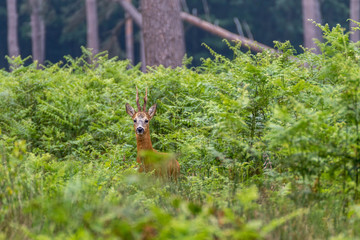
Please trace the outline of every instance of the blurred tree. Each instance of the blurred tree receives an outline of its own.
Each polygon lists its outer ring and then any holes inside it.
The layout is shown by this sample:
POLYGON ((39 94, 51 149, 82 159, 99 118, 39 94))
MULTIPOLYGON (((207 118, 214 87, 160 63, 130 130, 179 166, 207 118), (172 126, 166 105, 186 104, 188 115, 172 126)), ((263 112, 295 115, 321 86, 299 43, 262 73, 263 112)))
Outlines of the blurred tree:
MULTIPOLYGON (((98 39, 99 51, 103 49, 108 51, 111 57, 118 56, 121 58, 125 57, 122 44, 120 37, 123 36, 124 13, 118 5, 111 0, 103 0, 97 1, 98 31, 98 39)), ((64 45, 73 45, 72 52, 76 52, 76 54, 80 54, 79 50, 81 45, 87 45, 87 41, 86 37, 87 27, 86 19, 87 17, 86 2, 83 0, 61 0, 69 2, 65 7, 65 4, 59 5, 60 10, 59 17, 63 21, 61 39, 64 45)), ((57 1, 53 3, 57 6, 57 1)))
POLYGON ((8 34, 7 38, 8 42, 8 53, 10 57, 15 57, 19 55, 20 55, 20 53, 18 41, 18 22, 17 5, 17 1, 15 0, 7 0, 7 25, 8 29, 7 34, 8 34))
MULTIPOLYGON (((129 14, 127 12, 125 15, 126 20, 125 21, 125 30, 126 48, 126 58, 131 62, 129 63, 134 64, 134 47, 133 28, 133 21, 129 14)), ((131 0, 125 0, 130 3, 131 3, 131 0)))
POLYGON ((144 39, 146 65, 153 66, 163 65, 166 67, 176 67, 182 65, 182 60, 185 54, 185 49, 184 34, 182 22, 180 15, 181 10, 179 0, 141 0, 142 22, 142 31, 144 39))
MULTIPOLYGON (((350 19, 360 22, 360 0, 350 0, 350 19)), ((350 39, 355 42, 359 41, 360 39, 360 31, 358 30, 357 29, 351 36, 350 34, 350 39)), ((358 25, 351 21, 350 22, 350 29, 355 28, 353 27, 358 27, 358 25)))
POLYGON ((0 37, 0 69, 5 67, 7 64, 7 62, 4 56, 9 54, 7 47, 7 39, 5 36, 7 36, 7 28, 6 24, 7 20, 7 12, 6 1, 0 1, 0 25, 5 27, 0 27, 0 36, 4 36, 3 37, 0 37))
POLYGON ((99 53, 99 44, 98 23, 97 4, 96 0, 86 0, 86 12, 87 32, 87 48, 92 49, 92 53, 95 54, 99 53))
POLYGON ((321 29, 315 26, 312 22, 313 20, 317 23, 321 23, 322 22, 320 6, 319 0, 302 0, 303 20, 304 47, 309 48, 314 48, 316 53, 319 53, 319 49, 315 43, 314 39, 322 40, 322 34, 321 29))
MULTIPOLYGON (((273 0, 193 0, 189 1, 181 0, 184 11, 199 17, 232 32, 241 32, 241 27, 244 37, 252 37, 256 40, 271 47, 274 40, 282 42, 288 40, 301 52, 299 45, 303 43, 303 30, 301 5, 303 1, 273 0)), ((41 13, 46 23, 46 59, 52 62, 57 62, 65 55, 69 54, 75 57, 81 55, 80 46, 87 45, 86 34, 87 30, 86 17, 86 0, 42 0, 45 9, 41 9, 41 13)), ((97 0, 99 41, 100 49, 108 50, 110 57, 117 56, 121 59, 127 58, 125 52, 126 47, 124 22, 125 14, 122 8, 115 0, 97 0)), ((205 43, 218 52, 230 58, 233 54, 219 38, 204 30, 185 22, 184 27, 187 54, 193 57, 193 65, 199 65, 202 58, 210 57, 209 52, 200 44, 205 43)), ((25 57, 31 54, 31 45, 29 45, 31 34, 30 16, 31 12, 30 0, 17 0, 18 10, 18 38, 21 55, 25 57)), ((330 27, 338 23, 345 27, 349 26, 346 21, 349 17, 350 0, 319 0, 321 4, 321 11, 324 22, 329 23, 330 27)), ((7 43, 7 14, 6 1, 0 1, 0 29, 0 56, 0 68, 7 66, 4 56, 8 54, 7 43)), ((134 64, 140 63, 141 41, 140 28, 135 24, 134 29, 134 64)), ((140 0, 131 0, 132 4, 138 8, 140 0)))
POLYGON ((32 53, 33 59, 34 61, 38 61, 39 64, 43 64, 45 59, 45 22, 43 16, 43 7, 44 3, 43 0, 30 0, 31 12, 31 24, 32 46, 32 53))

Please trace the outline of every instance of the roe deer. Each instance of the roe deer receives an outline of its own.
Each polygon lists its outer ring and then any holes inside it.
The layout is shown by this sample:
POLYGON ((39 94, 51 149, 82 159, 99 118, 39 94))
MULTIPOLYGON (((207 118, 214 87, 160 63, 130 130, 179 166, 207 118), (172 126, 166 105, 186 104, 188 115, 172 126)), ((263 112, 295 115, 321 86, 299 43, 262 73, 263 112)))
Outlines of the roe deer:
POLYGON ((135 111, 133 107, 126 103, 126 112, 132 117, 134 124, 134 129, 136 134, 137 146, 137 161, 140 165, 139 172, 148 172, 155 171, 155 175, 163 177, 165 176, 175 180, 178 178, 180 170, 180 166, 178 162, 172 154, 160 153, 153 149, 150 136, 149 123, 155 114, 157 105, 155 104, 151 106, 148 112, 146 112, 147 94, 147 88, 144 99, 144 104, 142 110, 139 101, 139 96, 137 86, 136 88, 136 103, 138 108, 138 112, 135 111))

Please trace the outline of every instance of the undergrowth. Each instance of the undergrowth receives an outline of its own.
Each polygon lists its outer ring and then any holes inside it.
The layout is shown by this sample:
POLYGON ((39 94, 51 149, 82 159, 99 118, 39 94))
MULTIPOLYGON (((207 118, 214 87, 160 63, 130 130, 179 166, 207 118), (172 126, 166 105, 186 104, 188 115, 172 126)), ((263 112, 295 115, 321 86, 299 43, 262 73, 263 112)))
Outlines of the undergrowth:
POLYGON ((129 62, 108 58, 105 53, 93 56, 84 48, 82 57, 74 59, 68 56, 61 62, 44 66, 39 70, 36 64, 25 65, 26 58, 9 59, 12 72, 0 70, 0 239, 324 239, 360 239, 359 171, 360 163, 360 87, 359 44, 351 42, 340 26, 330 29, 326 26, 319 26, 323 30, 325 42, 318 44, 322 53, 317 55, 306 49, 298 55, 289 42, 275 44, 277 52, 266 51, 256 54, 240 51, 240 44, 228 44, 234 55, 234 59, 227 59, 206 46, 213 55, 213 59, 203 59, 203 64, 196 68, 149 68, 147 73, 142 73, 137 65, 128 69, 129 62), (135 85, 142 95, 148 87, 149 105, 158 103, 157 112, 150 126, 153 145, 158 151, 176 153, 181 166, 181 176, 178 182, 166 182, 151 175, 136 172, 136 143, 131 120, 125 112, 125 103, 135 103, 135 85), (88 58, 97 59, 92 65, 88 63, 88 58))

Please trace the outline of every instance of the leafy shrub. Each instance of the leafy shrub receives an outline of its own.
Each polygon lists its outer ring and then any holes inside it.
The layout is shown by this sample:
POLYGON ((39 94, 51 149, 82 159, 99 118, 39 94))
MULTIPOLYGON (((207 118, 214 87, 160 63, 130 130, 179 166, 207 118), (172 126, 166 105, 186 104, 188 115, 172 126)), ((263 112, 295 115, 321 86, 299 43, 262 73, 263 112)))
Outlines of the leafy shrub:
POLYGON ((129 62, 110 59, 104 54, 93 56, 84 48, 82 57, 76 59, 66 56, 63 63, 50 64, 39 70, 35 64, 25 66, 26 59, 12 59, 12 72, 0 71, 0 156, 0 238, 23 239, 71 238, 80 239, 115 238, 130 239, 225 239, 354 238, 359 237, 359 187, 360 143, 359 124, 360 116, 359 55, 358 44, 350 42, 347 34, 338 26, 331 30, 326 26, 320 26, 324 33, 324 43, 318 43, 323 53, 317 55, 306 49, 298 56, 289 42, 275 44, 278 52, 265 51, 261 53, 241 52, 239 44, 228 44, 234 55, 234 59, 227 59, 206 46, 214 59, 203 59, 203 64, 196 68, 149 68, 147 73, 141 73, 138 66, 128 68, 129 62), (138 174, 135 169, 136 143, 131 121, 125 112, 125 102, 135 103, 135 86, 139 87, 141 95, 149 88, 149 105, 158 104, 157 113, 151 124, 153 147, 160 151, 177 153, 181 167, 181 179, 177 182, 166 182, 153 178, 152 173, 138 174), (87 62, 88 58, 97 59, 92 65, 87 62))

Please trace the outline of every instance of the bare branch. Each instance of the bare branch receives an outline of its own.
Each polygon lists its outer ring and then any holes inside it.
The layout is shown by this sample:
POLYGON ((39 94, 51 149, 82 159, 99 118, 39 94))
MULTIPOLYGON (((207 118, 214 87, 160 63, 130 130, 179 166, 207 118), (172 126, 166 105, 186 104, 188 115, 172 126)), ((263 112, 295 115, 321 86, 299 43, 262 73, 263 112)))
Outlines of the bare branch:
POLYGON ((216 26, 210 23, 192 15, 184 12, 181 13, 181 18, 185 21, 191 24, 201 28, 211 33, 226 39, 231 40, 240 41, 245 45, 250 47, 253 51, 260 52, 264 50, 270 50, 275 51, 274 49, 270 47, 260 43, 258 43, 254 41, 239 35, 233 33, 229 31, 218 26, 216 26))
POLYGON ((121 5, 124 9, 131 17, 137 25, 141 28, 142 22, 142 16, 140 12, 129 2, 125 0, 114 0, 117 2, 121 5))
POLYGON ((236 26, 238 33, 240 36, 244 36, 244 35, 241 24, 238 18, 236 17, 234 17, 234 22, 236 26))

